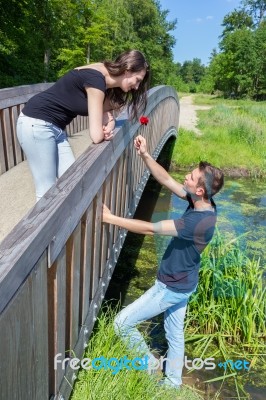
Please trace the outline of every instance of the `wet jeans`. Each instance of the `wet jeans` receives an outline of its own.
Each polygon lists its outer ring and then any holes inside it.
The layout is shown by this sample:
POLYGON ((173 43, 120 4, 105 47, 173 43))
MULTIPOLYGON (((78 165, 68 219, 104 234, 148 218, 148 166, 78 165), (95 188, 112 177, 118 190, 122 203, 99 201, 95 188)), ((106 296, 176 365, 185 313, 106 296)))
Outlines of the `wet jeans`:
POLYGON ((35 184, 37 201, 49 190, 60 176, 74 163, 75 159, 65 131, 51 123, 38 119, 28 117, 21 113, 17 122, 17 136, 20 144, 26 156, 35 184))
POLYGON ((193 292, 185 293, 181 293, 171 289, 161 282, 156 280, 155 284, 139 298, 120 312, 116 317, 114 323, 115 330, 118 335, 127 342, 128 346, 136 351, 143 356, 148 356, 149 361, 149 365, 156 365, 156 359, 151 352, 142 335, 136 327, 136 325, 161 313, 164 312, 164 326, 166 337, 168 344, 168 348, 165 372, 168 380, 172 385, 177 387, 181 385, 181 380, 184 356, 184 321, 188 299, 193 292))

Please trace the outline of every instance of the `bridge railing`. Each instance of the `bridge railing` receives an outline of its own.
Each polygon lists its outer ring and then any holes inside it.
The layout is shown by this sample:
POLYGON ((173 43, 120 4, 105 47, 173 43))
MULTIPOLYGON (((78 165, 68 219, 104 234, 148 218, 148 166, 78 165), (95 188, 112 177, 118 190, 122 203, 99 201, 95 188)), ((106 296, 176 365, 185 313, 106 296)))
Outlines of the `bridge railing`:
MULTIPOLYGON (((42 83, 40 84, 21 86, 12 88, 0 89, 0 175, 6 172, 16 165, 25 160, 26 158, 18 142, 16 134, 16 125, 17 119, 26 102, 34 95, 52 86, 52 83, 42 83)), ((67 127, 67 131, 69 135, 88 128, 88 117, 77 116, 67 127)))
POLYGON ((147 140, 149 150, 156 159, 164 144, 170 136, 175 136, 178 123, 179 109, 177 94, 171 87, 162 86, 150 90, 147 112, 150 121, 147 126, 140 125, 138 121, 133 124, 129 124, 125 111, 117 119, 117 127, 113 141, 90 146, 12 231, 0 244, 0 380, 1 394, 4 399, 30 399, 69 398, 75 378, 75 371, 68 365, 65 371, 59 366, 55 370, 54 363, 55 355, 61 353, 61 359, 70 356, 81 358, 87 343, 126 235, 124 230, 101 223, 102 202, 106 203, 113 212, 125 216, 133 216, 149 175, 141 158, 137 155, 133 145, 133 139, 138 134, 142 134, 147 140))

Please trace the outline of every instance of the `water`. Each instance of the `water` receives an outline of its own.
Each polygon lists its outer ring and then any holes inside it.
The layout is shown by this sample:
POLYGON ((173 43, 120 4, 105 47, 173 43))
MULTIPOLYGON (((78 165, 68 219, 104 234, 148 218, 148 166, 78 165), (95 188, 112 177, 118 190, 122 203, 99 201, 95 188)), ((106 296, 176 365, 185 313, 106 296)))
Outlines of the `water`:
MULTIPOLYGON (((266 188, 265 181, 244 178, 242 179, 226 179, 223 190, 214 197, 215 202, 218 210, 218 216, 217 227, 222 235, 229 238, 236 238, 244 234, 240 241, 241 245, 248 248, 250 254, 257 257, 261 257, 265 264, 266 234, 266 188)), ((182 214, 186 203, 181 199, 174 195, 169 195, 166 189, 162 188, 155 208, 152 217, 153 220, 173 218, 179 218, 182 214)), ((183 182, 184 178, 184 174, 171 174, 178 182, 183 182)))
MULTIPOLYGON (((266 259, 265 253, 266 243, 266 192, 265 181, 248 179, 226 179, 224 187, 221 193, 215 196, 215 200, 218 210, 218 220, 217 225, 221 234, 229 238, 236 237, 245 234, 241 239, 240 243, 243 248, 248 248, 250 255, 261 258, 264 266, 266 259)), ((123 306, 132 302, 153 284, 159 262, 169 239, 165 237, 153 237, 129 234, 122 252, 107 294, 107 298, 118 298, 117 293, 123 306)), ((164 219, 171 219, 180 217, 186 207, 186 202, 173 195, 159 185, 151 178, 139 205, 135 218, 156 221, 164 219)), ((266 400, 266 387, 263 378, 251 372, 249 381, 245 386, 246 391, 250 394, 252 400, 266 400)), ((199 388, 205 392, 205 399, 214 399, 213 391, 217 391, 220 384, 209 388, 211 394, 206 395, 206 388, 202 382, 207 379, 214 378, 214 374, 210 375, 199 371, 195 371, 191 374, 184 373, 184 382, 198 384, 199 388)), ((160 317, 152 322, 159 323, 151 332, 153 339, 153 346, 165 350, 165 344, 162 325, 160 325, 160 317)), ((225 385, 222 394, 222 399, 232 399, 235 395, 232 388, 225 385)), ((171 174, 176 180, 183 182, 185 174, 171 174)))

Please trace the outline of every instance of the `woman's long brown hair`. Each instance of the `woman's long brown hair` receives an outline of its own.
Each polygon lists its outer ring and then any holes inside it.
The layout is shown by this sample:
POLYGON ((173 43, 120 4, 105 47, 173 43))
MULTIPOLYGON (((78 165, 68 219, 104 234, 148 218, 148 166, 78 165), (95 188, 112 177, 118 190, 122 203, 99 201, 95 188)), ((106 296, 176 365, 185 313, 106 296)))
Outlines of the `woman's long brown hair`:
POLYGON ((139 114, 144 112, 147 104, 147 90, 149 89, 150 79, 150 73, 148 64, 145 59, 144 55, 139 50, 132 50, 121 53, 114 61, 104 61, 103 63, 110 74, 114 76, 119 76, 125 73, 126 70, 133 72, 138 72, 145 69, 146 73, 144 78, 140 84, 137 90, 131 90, 126 93, 120 88, 107 89, 106 95, 110 100, 111 105, 113 109, 118 109, 126 105, 131 119, 133 120, 137 118, 139 114))

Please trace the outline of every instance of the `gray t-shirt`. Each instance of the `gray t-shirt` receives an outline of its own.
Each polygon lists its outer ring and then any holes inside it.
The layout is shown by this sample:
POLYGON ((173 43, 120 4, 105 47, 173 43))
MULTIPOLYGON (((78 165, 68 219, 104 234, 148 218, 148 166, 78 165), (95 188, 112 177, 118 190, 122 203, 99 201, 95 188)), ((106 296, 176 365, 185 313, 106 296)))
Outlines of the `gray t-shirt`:
POLYGON ((181 218, 174 221, 178 236, 172 238, 163 256, 157 275, 157 279, 169 286, 174 288, 181 292, 189 292, 195 289, 198 283, 198 278, 200 263, 200 254, 212 239, 217 219, 216 205, 211 198, 211 201, 215 211, 208 210, 202 211, 195 210, 190 196, 188 194, 187 198, 189 205, 181 218))

